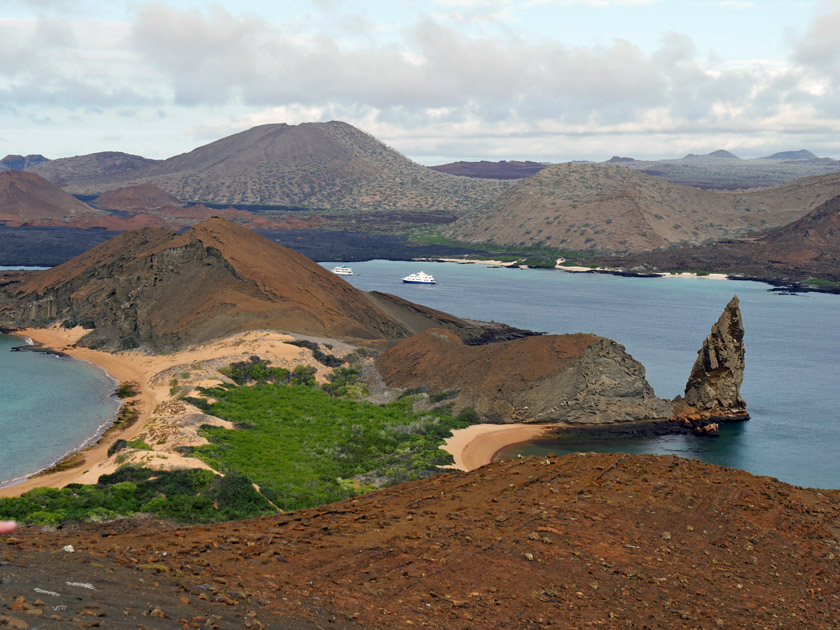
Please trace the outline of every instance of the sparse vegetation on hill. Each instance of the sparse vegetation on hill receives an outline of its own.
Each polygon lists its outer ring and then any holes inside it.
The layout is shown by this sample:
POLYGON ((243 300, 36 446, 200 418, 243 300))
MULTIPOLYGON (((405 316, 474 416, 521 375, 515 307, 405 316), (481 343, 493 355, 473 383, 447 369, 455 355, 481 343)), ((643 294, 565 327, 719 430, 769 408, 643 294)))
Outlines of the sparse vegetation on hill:
POLYGON ((97 154, 55 161, 36 167, 43 176, 75 193, 92 194, 119 187, 151 182, 181 200, 222 204, 275 205, 360 211, 402 211, 425 210, 454 212, 481 205, 501 193, 507 186, 506 182, 458 177, 433 171, 410 160, 368 134, 346 123, 334 121, 326 123, 306 123, 294 126, 279 124, 259 126, 162 161, 152 161, 121 154, 97 154), (109 168, 90 168, 104 162, 109 168))
POLYGON ((840 194, 840 173, 801 180, 773 188, 739 192, 701 190, 670 183, 621 166, 593 164, 556 164, 519 183, 486 207, 469 213, 441 232, 445 237, 491 248, 493 244, 523 247, 529 246, 597 252, 641 252, 682 244, 696 244, 711 240, 731 237, 786 224, 801 217, 827 198, 840 194))

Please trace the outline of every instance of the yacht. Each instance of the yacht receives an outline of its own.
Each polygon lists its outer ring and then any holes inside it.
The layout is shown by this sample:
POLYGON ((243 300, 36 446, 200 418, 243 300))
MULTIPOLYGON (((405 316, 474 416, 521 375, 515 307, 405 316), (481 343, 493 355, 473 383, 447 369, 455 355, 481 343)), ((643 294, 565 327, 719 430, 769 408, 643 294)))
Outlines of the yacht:
POLYGON ((403 283, 426 284, 437 284, 433 276, 420 271, 419 273, 414 273, 402 278, 403 283))
POLYGON ((354 275, 351 267, 340 265, 335 267, 331 270, 333 274, 342 275, 354 275))

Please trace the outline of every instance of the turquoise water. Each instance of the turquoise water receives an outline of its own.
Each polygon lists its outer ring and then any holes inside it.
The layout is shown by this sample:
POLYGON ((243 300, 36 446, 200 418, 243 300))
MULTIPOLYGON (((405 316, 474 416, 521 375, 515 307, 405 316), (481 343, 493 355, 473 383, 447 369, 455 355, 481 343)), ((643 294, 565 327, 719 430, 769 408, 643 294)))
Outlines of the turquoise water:
MULTIPOLYGON (((616 340, 645 365, 649 382, 660 397, 671 398, 681 393, 700 346, 732 295, 738 294, 746 330, 746 372, 742 392, 752 416, 750 422, 725 426, 719 439, 695 439, 691 436, 667 436, 645 440, 593 441, 549 444, 543 452, 584 451, 594 450, 678 454, 778 478, 797 485, 840 489, 840 392, 840 296, 816 294, 785 295, 771 292, 761 283, 703 278, 629 278, 598 274, 578 274, 549 270, 497 269, 468 264, 371 261, 351 265, 356 275, 344 278, 360 289, 388 292, 463 317, 497 321, 529 329, 555 333, 590 332, 616 340), (402 284, 400 277, 421 270, 434 275, 440 284, 432 286, 402 284)), ((330 270, 336 263, 327 262, 322 264, 330 270)))
POLYGON ((121 403, 112 395, 117 384, 100 369, 86 362, 34 352, 12 352, 10 348, 25 344, 21 338, 0 334, 0 449, 0 484, 31 474, 51 465, 67 454, 94 440, 114 419, 121 403))

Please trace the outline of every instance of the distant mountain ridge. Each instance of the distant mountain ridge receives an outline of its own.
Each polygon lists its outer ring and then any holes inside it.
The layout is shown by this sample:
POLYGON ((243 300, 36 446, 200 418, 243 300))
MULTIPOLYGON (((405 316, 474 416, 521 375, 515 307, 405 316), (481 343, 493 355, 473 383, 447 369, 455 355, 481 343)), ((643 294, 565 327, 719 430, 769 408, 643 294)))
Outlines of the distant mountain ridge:
POLYGON ((678 159, 644 160, 615 156, 604 163, 624 166, 670 182, 698 188, 728 190, 769 187, 812 176, 840 172, 840 161, 829 158, 820 158, 808 150, 779 152, 762 158, 744 159, 726 150, 719 150, 705 155, 690 154, 678 159))
POLYGON ((517 246, 544 246, 557 249, 623 252, 637 252, 726 238, 786 224, 803 216, 826 198, 840 194, 840 173, 802 179, 772 188, 741 192, 704 190, 670 183, 620 165, 564 163, 550 166, 528 179, 522 180, 492 203, 479 210, 468 213, 446 229, 445 236, 460 241, 517 246))
POLYGON ((39 164, 50 161, 42 155, 38 154, 32 154, 24 156, 20 155, 10 154, 0 160, 0 172, 7 170, 25 170, 39 164))
POLYGON ((222 204, 269 204, 339 210, 413 210, 454 211, 482 205, 507 188, 506 182, 461 178, 432 171, 410 160, 364 132, 346 123, 334 121, 329 123, 277 124, 263 125, 216 141, 184 154, 160 161, 124 154, 104 153, 52 161, 32 169, 73 193, 98 194, 110 189, 147 183, 152 183, 185 202, 206 202, 222 204))

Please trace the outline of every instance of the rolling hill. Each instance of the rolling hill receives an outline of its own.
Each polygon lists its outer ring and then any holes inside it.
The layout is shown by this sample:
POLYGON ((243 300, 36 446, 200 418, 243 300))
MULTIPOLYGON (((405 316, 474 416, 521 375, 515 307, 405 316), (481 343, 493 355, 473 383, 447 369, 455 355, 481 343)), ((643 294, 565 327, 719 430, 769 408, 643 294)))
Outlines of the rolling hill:
POLYGON ((444 232, 449 238, 472 243, 490 242, 503 245, 524 246, 542 245, 558 249, 623 252, 641 252, 683 244, 693 244, 740 235, 786 224, 800 218, 828 198, 840 194, 840 173, 807 178, 771 188, 746 191, 710 191, 674 184, 621 166, 567 163, 553 165, 518 183, 495 201, 462 217, 444 232))
POLYGON ((462 178, 435 172, 410 160, 364 132, 346 123, 333 121, 328 123, 276 124, 259 126, 162 161, 153 161, 124 154, 98 154, 52 161, 32 169, 74 193, 98 194, 110 189, 150 182, 183 201, 225 204, 272 205, 341 210, 411 210, 454 211, 478 206, 495 197, 508 186, 505 182, 462 178))

